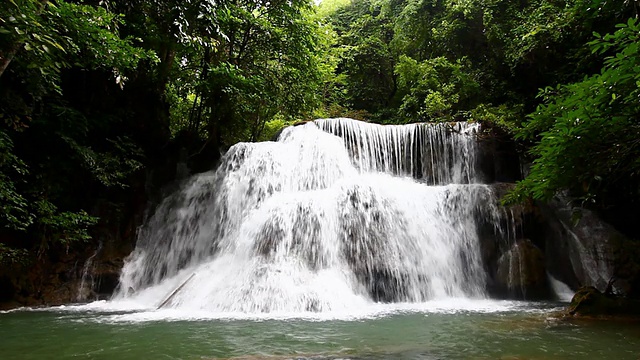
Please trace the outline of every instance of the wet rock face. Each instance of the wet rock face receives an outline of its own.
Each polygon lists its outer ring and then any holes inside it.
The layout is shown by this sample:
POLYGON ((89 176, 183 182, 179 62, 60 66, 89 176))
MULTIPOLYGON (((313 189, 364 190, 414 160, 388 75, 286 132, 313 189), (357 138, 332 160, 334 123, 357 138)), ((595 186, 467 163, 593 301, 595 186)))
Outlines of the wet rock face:
POLYGON ((543 252, 528 239, 522 239, 517 241, 499 258, 496 279, 495 290, 506 298, 522 299, 531 300, 552 298, 552 292, 548 283, 543 252))
POLYGON ((630 298, 636 299, 640 299, 640 242, 631 240, 622 236, 616 236, 610 239, 613 246, 615 258, 614 269, 614 277, 615 284, 623 294, 630 298))
POLYGON ((485 122, 482 126, 482 133, 479 137, 478 156, 478 161, 484 182, 489 183, 503 182, 508 183, 512 183, 522 179, 521 163, 518 150, 515 143, 508 134, 496 127, 492 128, 485 122))
POLYGON ((575 288, 585 285, 593 286, 604 291, 612 274, 610 264, 611 266, 612 255, 608 248, 604 233, 604 227, 600 225, 596 226, 596 222, 587 210, 575 210, 567 206, 561 201, 555 201, 543 207, 544 225, 546 238, 547 258, 547 265, 557 276, 562 281, 575 288))
POLYGON ((78 287, 78 278, 73 256, 68 254, 53 260, 47 258, 37 259, 32 259, 28 263, 16 265, 11 273, 0 274, 0 308, 9 308, 21 306, 56 305, 72 302, 78 287))
POLYGON ((634 297, 640 297, 640 248, 640 244, 625 236, 589 210, 573 208, 566 205, 566 201, 556 200, 543 207, 544 229, 546 240, 546 247, 547 267, 557 278, 574 288, 582 286, 592 286, 604 293, 611 284, 611 290, 619 294, 634 297))
POLYGON ((0 308, 13 308, 21 306, 50 306, 109 298, 118 284, 119 274, 123 264, 123 259, 131 250, 124 240, 110 239, 104 247, 85 245, 81 251, 73 249, 66 253, 31 258, 27 263, 15 265, 9 273, 4 269, 0 269, 0 308))
POLYGON ((93 274, 94 280, 92 287, 93 297, 96 299, 109 299, 119 284, 119 279, 120 271, 123 265, 124 261, 121 257, 116 259, 113 259, 100 263, 93 274))
POLYGON ((493 219, 486 214, 481 212, 475 215, 480 219, 478 230, 481 253, 487 277, 487 289, 490 295, 495 298, 526 299, 553 299, 553 294, 548 283, 545 265, 544 242, 540 232, 540 225, 539 208, 532 202, 507 206, 500 205, 499 200, 515 187, 515 183, 493 183, 491 188, 497 200, 494 205, 498 210, 498 219, 493 219))
POLYGON ((0 276, 0 304, 7 302, 9 302, 13 299, 15 291, 14 285, 12 283, 9 277, 5 276, 0 276))
POLYGON ((406 291, 405 290, 404 277, 397 275, 386 269, 373 269, 373 270, 360 273, 358 277, 363 284, 365 284, 367 290, 373 301, 387 303, 401 301, 407 297, 406 291))

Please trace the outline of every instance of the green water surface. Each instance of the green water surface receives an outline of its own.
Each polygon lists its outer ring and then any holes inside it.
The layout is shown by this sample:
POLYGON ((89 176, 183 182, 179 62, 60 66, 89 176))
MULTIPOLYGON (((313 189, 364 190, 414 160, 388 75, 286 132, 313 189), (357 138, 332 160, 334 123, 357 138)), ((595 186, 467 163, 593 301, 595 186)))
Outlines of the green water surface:
POLYGON ((447 313, 397 312, 381 316, 352 320, 309 320, 297 319, 227 320, 223 319, 130 321, 119 319, 112 313, 89 311, 68 311, 57 309, 42 311, 17 311, 0 314, 0 359, 211 359, 228 358, 251 359, 520 359, 640 359, 640 327, 637 323, 604 321, 572 322, 552 320, 549 311, 540 311, 541 304, 536 311, 510 311, 486 313, 470 311, 447 313))

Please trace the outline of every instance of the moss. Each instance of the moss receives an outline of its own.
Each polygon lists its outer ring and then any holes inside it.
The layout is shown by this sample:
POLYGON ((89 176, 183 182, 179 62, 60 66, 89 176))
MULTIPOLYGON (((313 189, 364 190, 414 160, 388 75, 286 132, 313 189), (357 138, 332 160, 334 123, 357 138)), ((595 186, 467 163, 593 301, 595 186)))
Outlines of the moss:
POLYGON ((640 301, 616 296, 606 295, 602 293, 594 287, 590 286, 580 288, 574 296, 567 310, 568 314, 573 316, 590 317, 608 317, 617 316, 640 317, 640 301))

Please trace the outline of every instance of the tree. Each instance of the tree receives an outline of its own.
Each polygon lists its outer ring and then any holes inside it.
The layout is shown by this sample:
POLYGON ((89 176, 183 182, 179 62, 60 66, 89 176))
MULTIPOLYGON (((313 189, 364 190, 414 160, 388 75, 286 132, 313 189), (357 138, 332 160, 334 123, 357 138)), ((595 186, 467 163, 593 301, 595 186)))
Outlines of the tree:
POLYGON ((403 55, 400 59, 395 71, 398 78, 400 92, 403 96, 400 111, 403 117, 409 119, 420 119, 428 121, 452 121, 463 117, 461 112, 472 108, 479 97, 480 89, 478 83, 465 71, 462 59, 454 64, 443 57, 434 58, 420 62, 403 55))
POLYGON ((311 21, 311 5, 307 0, 266 2, 258 1, 233 1, 219 2, 213 7, 208 1, 192 4, 191 18, 180 30, 178 53, 176 59, 176 80, 171 84, 178 99, 192 98, 188 120, 182 130, 199 132, 216 147, 244 140, 254 140, 258 138, 266 122, 275 116, 294 117, 317 106, 319 99, 321 53, 314 50, 322 41, 318 23, 311 21))
POLYGON ((154 61, 154 54, 137 47, 137 39, 120 37, 118 30, 124 20, 103 7, 77 4, 63 1, 12 0, 0 9, 0 52, 2 59, 0 63, 0 144, 2 176, 0 176, 0 205, 5 214, 0 220, 5 233, 11 234, 0 247, 0 260, 17 261, 35 249, 40 256, 48 248, 59 246, 66 247, 75 242, 88 240, 90 236, 88 230, 98 220, 82 209, 83 199, 69 198, 80 182, 93 181, 107 188, 125 186, 126 178, 140 168, 138 148, 125 136, 115 136, 98 141, 91 135, 98 131, 102 136, 109 134, 102 131, 112 125, 111 119, 101 116, 91 116, 70 104, 63 89, 69 88, 68 74, 78 70, 103 74, 116 89, 124 86, 128 71, 134 69, 140 61, 154 61), (76 174, 76 178, 69 178, 69 173, 76 174))
POLYGON ((632 18, 625 24, 619 24, 615 33, 602 36, 596 33, 596 39, 589 43, 592 52, 599 54, 610 53, 599 73, 585 77, 582 81, 543 89, 539 95, 545 101, 529 116, 529 120, 518 135, 520 139, 539 140, 531 150, 534 161, 529 175, 519 183, 515 191, 509 196, 509 200, 516 201, 528 197, 536 199, 547 200, 561 190, 569 190, 570 194, 584 204, 594 203, 603 208, 619 202, 637 201, 640 197, 640 104, 638 100, 640 93, 640 49, 638 43, 640 39, 640 27, 637 19, 632 18))

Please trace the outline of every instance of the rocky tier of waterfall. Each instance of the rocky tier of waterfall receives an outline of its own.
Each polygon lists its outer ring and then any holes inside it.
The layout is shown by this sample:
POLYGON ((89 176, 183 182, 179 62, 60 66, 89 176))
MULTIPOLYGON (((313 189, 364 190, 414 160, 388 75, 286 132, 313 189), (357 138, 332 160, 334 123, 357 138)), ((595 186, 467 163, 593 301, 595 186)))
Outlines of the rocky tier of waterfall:
POLYGON ((561 283, 546 273, 543 252, 536 243, 522 237, 527 210, 522 207, 502 208, 498 200, 505 187, 482 183, 485 177, 477 135, 481 126, 470 123, 381 126, 348 119, 323 119, 285 129, 274 142, 236 144, 226 153, 217 169, 193 176, 163 202, 140 231, 136 248, 124 265, 116 298, 132 298, 149 306, 199 309, 218 312, 293 312, 347 310, 372 302, 419 302, 447 298, 483 298, 495 295, 519 298, 549 298, 561 283))

